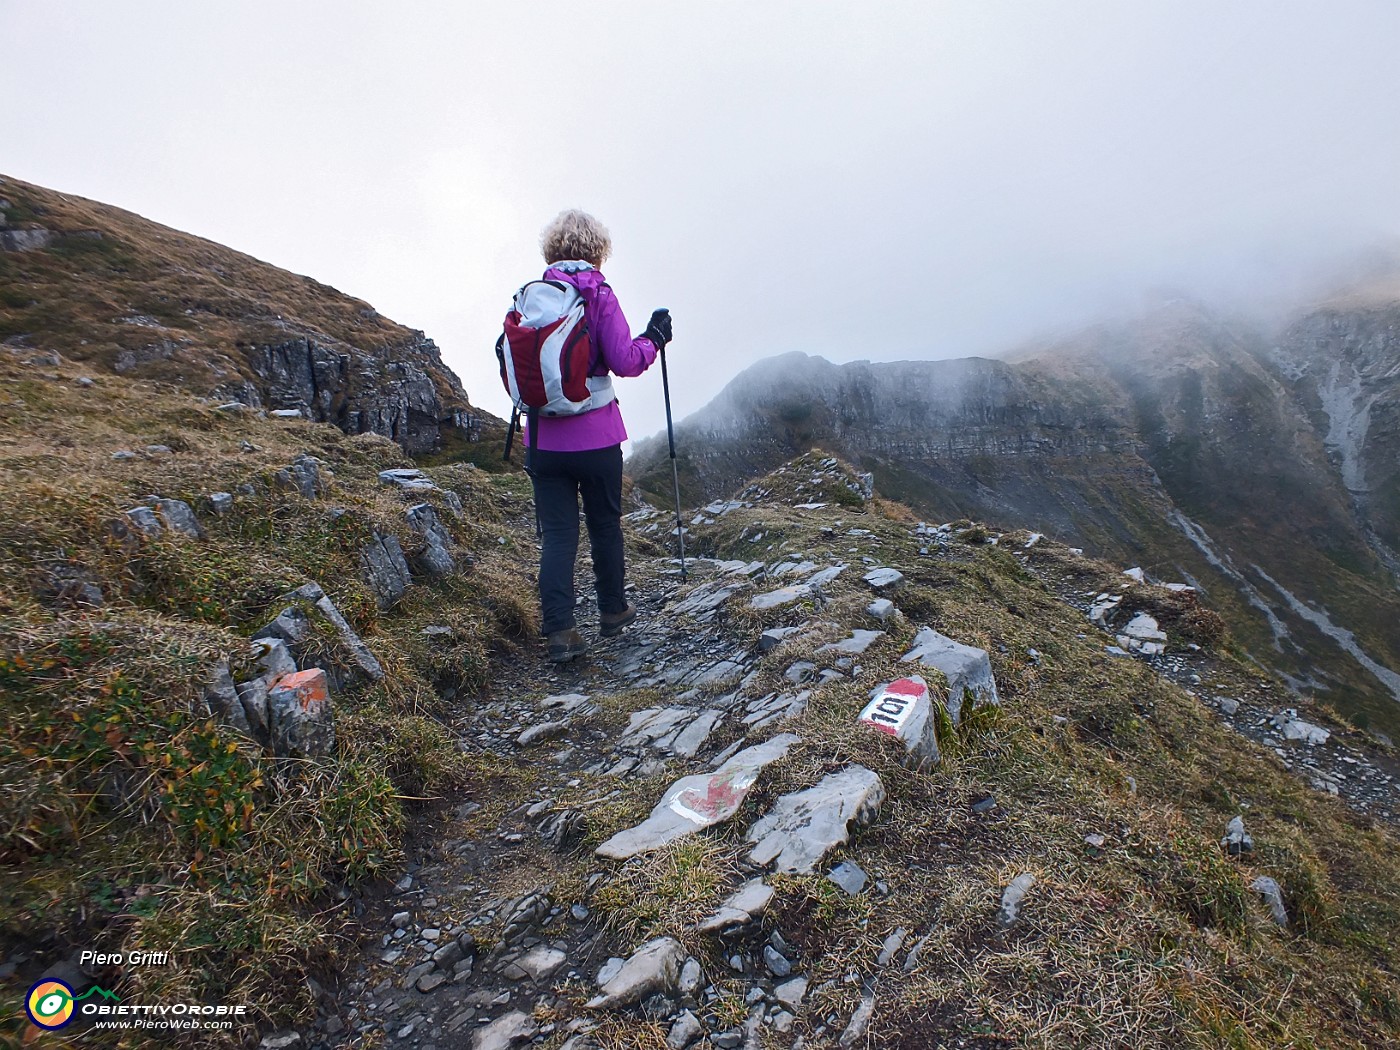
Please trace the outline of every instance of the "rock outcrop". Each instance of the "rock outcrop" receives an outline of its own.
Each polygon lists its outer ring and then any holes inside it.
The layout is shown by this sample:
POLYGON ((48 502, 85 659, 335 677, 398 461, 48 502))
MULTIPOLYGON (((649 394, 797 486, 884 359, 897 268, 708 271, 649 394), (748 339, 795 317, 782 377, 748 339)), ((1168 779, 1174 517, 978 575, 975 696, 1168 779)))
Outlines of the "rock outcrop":
POLYGON ((391 439, 412 455, 438 451, 447 443, 468 443, 501 423, 473 408, 458 377, 445 365, 437 345, 421 332, 392 323, 367 304, 329 287, 200 238, 176 231, 113 207, 5 177, 0 219, 0 249, 7 258, 7 281, 43 290, 44 312, 24 311, 21 321, 6 316, 11 307, 0 303, 0 320, 26 326, 17 330, 67 359, 123 375, 175 384, 223 404, 334 425, 349 434, 372 433, 391 439), (96 317, 83 304, 102 302, 96 317))

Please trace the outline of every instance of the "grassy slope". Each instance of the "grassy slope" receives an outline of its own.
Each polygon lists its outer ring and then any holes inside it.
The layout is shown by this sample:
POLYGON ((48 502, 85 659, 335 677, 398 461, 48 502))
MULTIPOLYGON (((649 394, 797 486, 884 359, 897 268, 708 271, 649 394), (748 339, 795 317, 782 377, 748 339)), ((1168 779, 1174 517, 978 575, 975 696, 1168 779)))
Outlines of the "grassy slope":
MULTIPOLYGON (((468 398, 455 376, 436 358, 413 351, 422 335, 379 315, 370 305, 308 277, 294 274, 213 242, 166 227, 119 208, 5 177, 0 180, 0 199, 10 202, 3 214, 12 228, 40 227, 57 232, 56 241, 46 250, 0 253, 0 342, 21 337, 25 345, 51 350, 98 368, 112 369, 126 353, 125 373, 181 385, 200 395, 244 377, 254 379, 242 348, 308 337, 373 357, 390 350, 416 360, 431 376, 444 407, 468 408, 468 398)), ((347 377, 351 384, 361 380, 357 367, 347 377)), ((499 422, 487 416, 484 422, 494 433, 499 422)))
MULTIPOLYGON (((354 555, 370 527, 401 533, 401 505, 376 484, 375 471, 402 461, 395 445, 304 423, 225 417, 166 389, 115 377, 82 389, 66 365, 51 373, 0 356, 0 548, 11 570, 0 582, 3 938, 52 956, 65 944, 176 950, 200 966, 133 973, 133 992, 247 1000, 272 1021, 306 1016, 313 1000, 307 976, 342 969, 353 922, 335 890, 384 871, 397 860, 407 797, 453 795, 468 781, 496 783, 502 807, 531 779, 531 765, 460 753, 443 727, 444 693, 514 688, 510 678, 492 681, 491 653, 510 653, 535 627, 519 481, 458 466, 435 471, 469 506, 455 537, 476 559, 462 576, 436 588, 417 587, 393 614, 380 616, 357 578, 354 555), (323 584, 387 666, 386 683, 337 697, 338 758, 289 768, 191 716, 205 666, 217 654, 238 654, 273 596, 309 577, 323 584), (263 477, 306 449, 328 461, 336 481, 324 501, 271 490, 240 500, 227 520, 205 515, 207 541, 155 540, 131 558, 105 540, 102 523, 151 492, 188 499, 263 477), (108 593, 101 610, 57 609, 40 599, 47 573, 57 564, 83 567, 108 593), (176 450, 116 463, 110 452, 153 443, 176 450), (419 629, 430 622, 454 627, 452 640, 430 648, 419 629)), ((888 902, 840 897, 818 877, 781 878, 777 915, 821 984, 809 1016, 848 1011, 857 994, 844 975, 871 971, 879 941, 896 924, 935 934, 918 970, 882 979, 876 1041, 887 1047, 953 1032, 1035 1045, 1362 1045, 1395 1035, 1400 1018, 1394 949, 1400 886, 1388 860, 1394 839, 1286 775, 1274 761, 1213 723, 1196 702, 1135 663, 1107 661, 1079 618, 1005 550, 960 543, 948 559, 919 558, 908 511, 891 503, 862 508, 847 495, 841 505, 815 514, 764 506, 695 530, 702 551, 755 557, 742 529, 761 525, 775 549, 851 558, 846 525, 875 531, 881 557, 911 577, 898 602, 914 618, 991 649, 1007 707, 945 741, 946 762, 930 775, 911 774, 849 723, 864 686, 839 684, 822 688, 797 728, 806 741, 747 804, 746 816, 847 759, 872 763, 892 794, 881 818, 849 851, 892 891, 888 902), (1022 869, 1039 876, 1024 925, 1002 938, 990 922, 1000 884, 1022 869), (1298 929, 1280 934, 1245 888, 1256 871, 1283 882, 1298 929), (1216 842, 1226 818, 1245 805, 1260 850, 1247 863, 1224 860, 1216 842), (1003 809, 993 818, 972 817, 967 804, 990 791, 1003 809), (1110 837, 1102 854, 1084 850, 1089 829, 1110 837), (1045 656, 1039 668, 1023 657, 1031 644, 1045 656)), ((719 945, 695 937, 681 922, 719 899, 744 823, 642 864, 611 869, 595 900, 619 934, 671 929, 723 973, 719 945)), ((590 812, 593 842, 651 808, 658 785, 645 782, 590 812)), ((855 625, 867 596, 849 571, 819 613, 855 625)), ((725 614, 736 636, 819 610, 798 607, 755 618, 738 601, 725 614)), ((890 675, 912 623, 864 658, 863 682, 890 675)), ((605 722, 656 699, 648 693, 601 697, 605 722)), ((772 681, 815 640, 779 648, 763 670, 772 681)), ((640 1038, 638 1026, 619 1021, 603 1033, 618 1046, 640 1038)), ((586 852, 572 859, 580 882, 597 865, 586 852)), ((769 486, 797 503, 786 473, 769 486)), ((1068 555, 1047 543, 1048 572, 1068 555)))
POLYGON ((306 976, 335 965, 352 905, 332 892, 383 872, 398 859, 407 798, 437 795, 467 780, 514 776, 483 758, 464 757, 439 721, 445 688, 469 698, 488 686, 491 654, 511 652, 535 631, 536 615, 524 573, 532 551, 510 524, 521 515, 518 480, 455 465, 434 471, 466 504, 465 520, 442 516, 472 565, 439 587, 415 586, 394 613, 382 616, 359 577, 358 552, 372 530, 397 534, 411 552, 401 502, 375 480, 377 470, 405 464, 397 445, 370 434, 350 439, 330 426, 220 414, 169 388, 107 375, 86 389, 74 384, 77 368, 38 369, 0 351, 0 638, 0 946, 56 959, 72 948, 175 950, 194 965, 140 970, 127 977, 134 994, 245 1002, 273 1021, 305 1016, 312 1002, 306 976), (309 579, 321 583, 389 671, 384 683, 336 695, 338 756, 326 761, 276 762, 199 716, 196 699, 212 659, 246 660, 248 636, 266 621, 274 597, 309 579), (203 493, 257 484, 224 519, 203 511, 206 541, 159 538, 130 553, 108 537, 105 523, 152 492, 200 506, 203 493), (266 484, 271 473, 305 450, 325 460, 336 477, 325 499, 309 500, 266 484), (94 610, 56 605, 44 596, 54 568, 79 570, 102 586, 106 603, 94 610), (112 451, 165 444, 174 452, 114 462, 112 451), (451 637, 430 642, 418 632, 429 622, 454 628, 451 637))
MULTIPOLYGON (((823 773, 857 760, 877 769, 891 795, 879 819, 841 852, 890 889, 848 899, 820 876, 779 877, 775 913, 753 940, 775 928, 796 943, 817 991, 802 1017, 809 1038, 825 1015, 842 1025, 860 996, 857 978, 874 976, 881 941, 898 926, 931 938, 913 974, 892 966, 881 976, 872 1045, 1061 1046, 1323 1047, 1374 1046, 1400 1041, 1400 987, 1395 978, 1400 901, 1394 834, 1299 783, 1272 755, 1239 739, 1196 700, 1140 663, 1105 657, 1104 638, 1054 595, 1047 581, 1070 576, 1081 589, 1122 581, 1116 570, 1045 540, 1025 564, 1005 547, 956 542, 947 557, 920 557, 907 509, 878 501, 863 510, 841 505, 810 513, 765 504, 693 530, 697 551, 743 559, 799 552, 821 563, 870 553, 902 570, 911 582, 895 599, 911 619, 862 657, 860 681, 823 686, 793 729, 804 743, 760 783, 738 819, 696 842, 615 870, 598 903, 634 939, 665 931, 678 935, 720 975, 728 949, 686 926, 722 898, 743 849, 742 830, 783 791, 807 786, 823 773), (990 651, 1005 704, 999 714, 943 734, 945 762, 926 776, 903 770, 896 754, 851 724, 870 683, 908 672, 897 660, 917 625, 925 623, 990 651), (993 920, 1001 886, 1022 870, 1038 877, 1022 924, 1002 935, 993 920), (1280 932, 1248 886, 1260 873, 1274 876, 1283 887, 1295 927, 1280 932), (1252 858, 1232 861, 1218 846, 1227 819, 1242 811, 1258 845, 1252 858), (974 815, 969 805, 990 793, 1000 808, 990 818, 974 815), (1102 851, 1084 845, 1090 831, 1107 836, 1102 851), (852 526, 873 530, 875 540, 848 538, 852 526)), ((773 652, 755 689, 782 687, 781 672, 798 656, 829 664, 815 646, 866 620, 867 591, 849 570, 820 603, 752 614, 738 596, 724 612, 731 629, 754 640, 763 628, 817 617, 833 626, 773 652)), ((1177 646, 1195 637, 1211 651, 1204 688, 1224 692, 1258 687, 1257 674, 1231 657, 1218 620, 1153 587, 1139 596, 1170 625, 1177 646)), ((594 843, 649 810, 659 788, 651 783, 593 814, 594 843)), ((763 485, 791 504, 822 495, 792 488, 800 468, 765 479, 763 485)), ((658 698, 646 692, 614 699, 613 723, 658 698)), ((652 1046, 633 1026, 610 1036, 609 1046, 652 1046)))

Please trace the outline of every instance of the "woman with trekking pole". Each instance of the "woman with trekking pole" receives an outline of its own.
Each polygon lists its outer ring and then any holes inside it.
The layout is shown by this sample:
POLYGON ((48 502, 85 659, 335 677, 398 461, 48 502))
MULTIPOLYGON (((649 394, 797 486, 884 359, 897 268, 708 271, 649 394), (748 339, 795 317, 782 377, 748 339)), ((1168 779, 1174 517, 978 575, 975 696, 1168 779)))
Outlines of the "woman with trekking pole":
POLYGON ((637 610, 626 598, 622 511, 622 444, 627 434, 612 386, 612 377, 638 377, 654 363, 672 337, 671 319, 665 308, 654 311, 643 334, 633 338, 616 298, 599 268, 611 253, 610 234, 600 222, 583 211, 567 210, 555 218, 541 234, 541 248, 547 267, 542 279, 528 283, 517 293, 497 347, 503 381, 519 413, 526 415, 526 468, 532 482, 541 542, 539 593, 549 659, 562 664, 584 654, 588 646, 575 621, 574 575, 579 536, 578 515, 580 497, 592 548, 592 563, 602 638, 614 637, 637 618, 637 610))

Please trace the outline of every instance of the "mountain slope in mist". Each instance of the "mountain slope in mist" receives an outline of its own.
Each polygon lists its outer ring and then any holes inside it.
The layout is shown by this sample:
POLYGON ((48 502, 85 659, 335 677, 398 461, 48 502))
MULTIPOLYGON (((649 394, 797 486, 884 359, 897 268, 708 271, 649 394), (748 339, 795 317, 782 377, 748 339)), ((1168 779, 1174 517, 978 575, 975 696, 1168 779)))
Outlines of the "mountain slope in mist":
MULTIPOLYGON (((1133 322, 1102 325, 1007 358, 836 365, 796 353, 752 366, 677 430, 684 488, 694 502, 729 493, 750 477, 814 445, 829 448, 874 472, 880 489, 934 519, 979 518, 1013 527, 1037 528, 1159 578, 1196 584, 1226 616, 1254 658, 1361 722, 1400 729, 1400 598, 1394 570, 1399 513, 1395 422, 1400 394, 1400 298, 1373 284, 1365 295, 1337 296, 1272 333, 1184 300, 1172 300, 1133 322)), ((663 443, 640 443, 629 468, 642 491, 664 496, 670 484, 663 443)))

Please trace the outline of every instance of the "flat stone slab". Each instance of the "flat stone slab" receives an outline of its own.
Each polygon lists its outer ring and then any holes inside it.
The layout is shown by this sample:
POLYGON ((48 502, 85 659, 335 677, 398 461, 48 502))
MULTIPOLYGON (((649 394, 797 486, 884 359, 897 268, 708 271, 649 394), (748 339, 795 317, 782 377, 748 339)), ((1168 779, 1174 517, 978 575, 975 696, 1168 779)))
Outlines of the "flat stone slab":
POLYGON ((905 578, 902 573, 895 569, 888 567, 878 567, 866 573, 862 578, 865 583, 873 589, 880 591, 896 589, 904 583, 905 578))
POLYGON ((619 967, 613 968, 606 981, 600 980, 599 994, 585 1004, 588 1009, 614 1009, 634 1004, 658 993, 675 990, 688 953, 678 941, 670 937, 660 937, 644 944, 619 967))
POLYGON ((540 981, 554 974, 566 961, 565 953, 548 945, 542 944, 504 962, 498 969, 507 979, 540 981))
POLYGON ((636 827, 619 832, 596 849, 598 856, 619 860, 660 848, 678 839, 731 818, 737 811, 764 767, 780 759, 799 738, 792 734, 781 734, 762 743, 738 752, 712 773, 683 777, 668 788, 648 818, 636 827))
POLYGON ((393 486, 405 492, 418 492, 434 490, 438 487, 429 477, 420 470, 415 468, 397 468, 383 471, 377 475, 382 484, 393 486))
POLYGON ((619 744, 625 746, 646 746, 683 757, 691 757, 696 754, 722 718, 722 712, 712 708, 698 710, 688 707, 675 706, 664 708, 645 709, 631 714, 628 728, 619 740, 619 744))
POLYGON ((894 681, 880 688, 858 717, 858 722, 879 732, 894 736, 903 743, 915 768, 923 768, 939 763, 941 756, 937 740, 933 706, 928 685, 919 675, 894 681))
POLYGON ((855 629, 851 636, 841 641, 827 644, 820 647, 817 652, 835 652, 854 655, 863 653, 873 644, 885 635, 885 631, 874 631, 855 629))
POLYGON ((984 706, 999 706, 999 699, 988 653, 984 650, 961 644, 929 627, 924 627, 915 636, 912 649, 901 658, 904 662, 912 662, 941 671, 948 683, 947 711, 955 724, 960 724, 962 711, 984 706))
POLYGON ((867 824, 873 820, 885 798, 885 790, 878 775, 864 766, 854 765, 825 777, 813 787, 781 797, 769 812, 749 829, 746 839, 755 844, 749 856, 750 862, 762 868, 773 862, 778 871, 793 873, 810 873, 829 850, 848 841, 852 824, 867 824))
POLYGON ((755 596, 750 599, 749 605, 751 609, 760 611, 778 607, 806 598, 811 595, 811 588, 806 584, 797 584, 784 587, 755 596))
POLYGON ((838 564, 820 570, 808 578, 805 583, 808 588, 820 588, 835 580, 847 567, 843 564, 838 564))
POLYGON ((758 878, 746 883, 737 891, 724 901, 714 913, 700 923, 698 929, 702 932, 711 932, 749 923, 764 912, 775 894, 775 890, 758 878))
POLYGON ((538 1030, 538 1026, 533 1017, 521 1011, 517 1010, 505 1014, 473 1033, 472 1050, 509 1050, 532 1040, 538 1030))
POLYGON ((810 696, 810 691, 804 690, 794 695, 779 693, 769 694, 750 702, 745 715, 741 721, 753 731, 781 719, 799 717, 806 709, 810 696))
POLYGON ((712 614, 734 594, 741 590, 740 586, 722 584, 711 582, 699 586, 680 602, 671 608, 671 613, 678 615, 685 615, 702 618, 712 614))
POLYGON ((868 881, 868 877, 864 870, 853 862, 845 861, 835 867, 827 875, 828 880, 839 887, 848 895, 853 896, 859 894, 864 888, 868 881))

